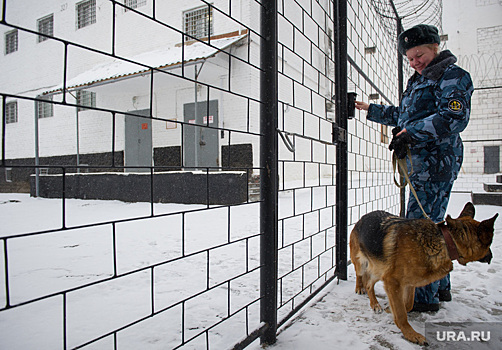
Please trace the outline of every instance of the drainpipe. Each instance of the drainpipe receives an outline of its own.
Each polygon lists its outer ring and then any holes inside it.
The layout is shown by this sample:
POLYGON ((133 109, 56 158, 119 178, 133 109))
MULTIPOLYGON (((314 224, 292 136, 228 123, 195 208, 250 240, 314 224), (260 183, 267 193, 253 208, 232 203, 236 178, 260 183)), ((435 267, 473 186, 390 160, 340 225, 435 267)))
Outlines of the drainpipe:
POLYGON ((35 105, 35 112, 34 114, 35 118, 34 122, 35 142, 35 197, 39 197, 40 170, 39 167, 40 162, 39 159, 39 125, 38 104, 40 102, 36 102, 35 105))
MULTIPOLYGON (((79 144, 79 108, 77 107, 75 108, 76 122, 76 157, 77 169, 77 173, 80 173, 80 169, 79 167, 80 163, 79 144)), ((77 105, 77 99, 75 96, 75 102, 77 105)))
MULTIPOLYGON (((81 172, 80 171, 79 164, 80 166, 79 147, 79 107, 75 107, 76 125, 76 157, 77 173, 81 172)), ((66 91, 75 99, 75 103, 76 105, 78 104, 78 100, 76 95, 69 91, 66 91)))
POLYGON ((199 137, 199 133, 200 133, 198 125, 198 91, 197 77, 198 79, 197 65, 195 65, 194 68, 194 80, 195 78, 194 91, 195 110, 194 115, 195 113, 194 120, 195 124, 194 128, 194 158, 195 156, 194 164, 196 168, 198 167, 198 159, 199 137))

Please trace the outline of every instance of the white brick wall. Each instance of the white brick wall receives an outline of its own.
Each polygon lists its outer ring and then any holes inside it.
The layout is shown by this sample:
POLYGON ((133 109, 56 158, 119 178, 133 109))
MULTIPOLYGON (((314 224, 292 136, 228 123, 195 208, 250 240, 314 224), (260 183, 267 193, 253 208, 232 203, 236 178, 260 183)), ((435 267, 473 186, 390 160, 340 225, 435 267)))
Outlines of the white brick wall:
POLYGON ((502 46, 502 26, 498 26, 479 28, 477 29, 477 33, 478 53, 489 53, 493 52, 493 48, 502 46))
POLYGON ((498 146, 502 149, 502 72, 499 67, 502 60, 502 27, 499 22, 502 15, 502 4, 497 0, 478 0, 474 2, 453 0, 444 2, 443 29, 450 36, 447 45, 459 59, 458 64, 470 72, 476 89, 472 97, 471 118, 468 126, 461 135, 464 142, 464 161, 459 178, 454 185, 454 190, 482 190, 482 182, 495 182, 495 175, 484 174, 484 146, 498 146))
POLYGON ((464 142, 464 160, 462 172, 466 174, 484 174, 484 154, 483 147, 500 145, 502 151, 502 111, 501 107, 502 95, 502 89, 497 89, 481 89, 474 92, 472 99, 471 118, 468 126, 461 135, 464 142))

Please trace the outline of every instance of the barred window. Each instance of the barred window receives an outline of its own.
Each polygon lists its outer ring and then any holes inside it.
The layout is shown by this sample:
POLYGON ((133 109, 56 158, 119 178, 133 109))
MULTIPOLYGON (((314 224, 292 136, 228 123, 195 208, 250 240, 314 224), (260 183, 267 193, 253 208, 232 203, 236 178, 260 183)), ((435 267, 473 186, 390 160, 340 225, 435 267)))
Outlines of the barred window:
POLYGON ((17 29, 13 30, 5 33, 5 55, 9 54, 18 50, 18 33, 17 29))
MULTIPOLYGON (((53 112, 53 104, 50 102, 37 101, 37 105, 38 117, 39 119, 44 118, 52 117, 54 115, 53 112)), ((43 99, 49 101, 53 101, 52 96, 38 96, 39 99, 43 99)))
MULTIPOLYGON (((148 0, 124 0, 124 5, 130 8, 135 9, 142 6, 146 5, 147 1, 148 0)), ((124 12, 126 12, 129 10, 126 8, 124 8, 124 12)))
MULTIPOLYGON (((53 14, 51 14, 47 16, 42 18, 37 21, 38 27, 38 32, 44 34, 51 36, 53 36, 53 14)), ((38 43, 48 40, 49 38, 45 36, 39 34, 38 39, 38 43)))
POLYGON ((77 29, 79 29, 90 25, 96 22, 96 0, 86 0, 80 2, 76 4, 76 25, 77 29))
MULTIPOLYGON (((205 6, 192 10, 183 12, 184 20, 184 31, 189 35, 198 39, 208 37, 213 34, 213 12, 211 6, 205 6)), ((186 38, 189 40, 192 38, 188 37, 186 38)))
POLYGON ((88 108, 83 108, 86 107, 95 107, 96 105, 96 93, 94 92, 87 91, 83 90, 79 90, 76 94, 77 99, 78 111, 84 111, 88 108))
POLYGON ((15 100, 14 102, 10 102, 6 103, 6 112, 5 110, 6 116, 5 114, 6 120, 6 124, 12 123, 16 123, 18 122, 18 118, 17 103, 15 100))

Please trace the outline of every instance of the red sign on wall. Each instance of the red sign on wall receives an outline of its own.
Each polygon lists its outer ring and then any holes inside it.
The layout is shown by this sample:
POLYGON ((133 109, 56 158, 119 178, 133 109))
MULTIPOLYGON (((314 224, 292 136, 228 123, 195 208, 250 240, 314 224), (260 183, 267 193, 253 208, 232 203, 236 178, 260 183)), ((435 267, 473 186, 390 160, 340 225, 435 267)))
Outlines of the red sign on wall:
POLYGON ((141 125, 141 129, 144 130, 148 129, 148 123, 142 123, 141 125))

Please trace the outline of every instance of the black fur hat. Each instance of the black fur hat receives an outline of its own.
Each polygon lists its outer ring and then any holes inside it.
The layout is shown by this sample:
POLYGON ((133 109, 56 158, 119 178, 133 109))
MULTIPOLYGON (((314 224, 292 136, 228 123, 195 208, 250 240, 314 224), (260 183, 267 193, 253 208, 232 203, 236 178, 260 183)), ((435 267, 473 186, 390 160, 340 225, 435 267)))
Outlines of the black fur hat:
POLYGON ((438 32, 438 30, 435 26, 423 24, 419 24, 401 33, 398 38, 398 50, 401 54, 406 55, 406 51, 412 48, 420 45, 438 43, 436 44, 440 44, 440 38, 438 32))

